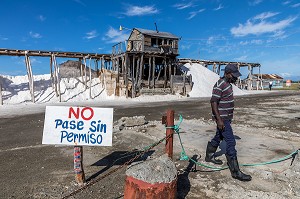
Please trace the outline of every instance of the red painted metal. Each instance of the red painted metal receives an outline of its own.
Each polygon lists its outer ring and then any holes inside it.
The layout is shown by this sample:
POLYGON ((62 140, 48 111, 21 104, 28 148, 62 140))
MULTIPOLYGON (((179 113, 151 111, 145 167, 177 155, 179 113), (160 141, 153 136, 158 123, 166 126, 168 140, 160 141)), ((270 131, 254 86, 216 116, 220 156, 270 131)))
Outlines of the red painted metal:
POLYGON ((124 199, 175 199, 177 195, 177 178, 172 181, 168 183, 159 183, 151 184, 134 178, 130 176, 127 176, 126 179, 125 184, 124 199))

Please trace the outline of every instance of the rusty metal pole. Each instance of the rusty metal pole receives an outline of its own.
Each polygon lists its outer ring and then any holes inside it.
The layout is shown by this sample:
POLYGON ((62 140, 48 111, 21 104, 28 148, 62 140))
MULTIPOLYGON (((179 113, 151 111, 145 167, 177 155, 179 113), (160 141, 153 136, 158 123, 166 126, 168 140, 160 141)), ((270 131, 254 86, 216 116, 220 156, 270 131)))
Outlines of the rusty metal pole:
POLYGON ((74 166, 75 178, 76 182, 80 185, 83 185, 85 182, 85 176, 83 168, 83 147, 81 146, 75 146, 74 149, 74 166))
POLYGON ((167 112, 166 125, 167 129, 166 127, 166 135, 167 137, 170 136, 166 141, 166 153, 168 154, 168 158, 169 156, 173 161, 173 138, 174 128, 170 128, 174 126, 174 110, 168 110, 167 112))

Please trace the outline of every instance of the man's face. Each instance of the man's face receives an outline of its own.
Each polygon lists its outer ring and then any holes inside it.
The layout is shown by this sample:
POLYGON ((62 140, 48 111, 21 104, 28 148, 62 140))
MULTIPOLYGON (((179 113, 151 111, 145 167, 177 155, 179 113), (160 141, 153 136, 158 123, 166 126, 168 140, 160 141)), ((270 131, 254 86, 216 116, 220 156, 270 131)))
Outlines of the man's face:
POLYGON ((228 82, 231 83, 235 84, 238 78, 233 76, 232 73, 228 72, 230 73, 227 73, 225 74, 227 79, 228 79, 228 82))

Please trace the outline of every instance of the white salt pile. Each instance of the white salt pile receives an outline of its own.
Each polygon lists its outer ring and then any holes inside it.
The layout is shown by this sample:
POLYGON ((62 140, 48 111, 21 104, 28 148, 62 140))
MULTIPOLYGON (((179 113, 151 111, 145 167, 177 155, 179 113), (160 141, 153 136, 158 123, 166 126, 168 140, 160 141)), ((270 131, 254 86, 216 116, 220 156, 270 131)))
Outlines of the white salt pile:
MULTIPOLYGON (((97 78, 92 79, 91 99, 90 96, 90 89, 85 89, 85 85, 80 78, 62 78, 60 84, 63 102, 76 102, 112 100, 127 100, 122 97, 108 96, 99 79, 97 78)), ((27 76, 8 76, 2 75, 2 87, 3 104, 14 104, 31 103, 31 97, 28 85, 28 80, 27 76)), ((219 76, 210 70, 199 64, 185 64, 188 75, 192 75, 193 86, 192 90, 189 94, 190 97, 210 97, 213 86, 219 78, 219 76)), ((52 87, 50 74, 44 75, 34 75, 34 94, 36 102, 41 104, 52 102, 59 102, 59 99, 56 95, 52 87)), ((150 101, 167 101, 182 98, 182 96, 175 96, 165 95, 163 96, 141 96, 132 100, 133 101, 141 101, 145 102, 150 101)), ((234 95, 242 95, 247 93, 234 86, 234 95)), ((127 99, 128 101, 132 99, 127 99)))
MULTIPOLYGON (((192 76, 192 80, 194 83, 192 91, 189 93, 190 97, 210 97, 212 93, 212 89, 214 85, 218 80, 220 78, 219 75, 208 69, 202 65, 200 64, 190 64, 188 63, 184 65, 188 70, 187 75, 191 74, 192 76)), ((234 95, 242 95, 246 94, 246 93, 234 85, 233 84, 234 95)))

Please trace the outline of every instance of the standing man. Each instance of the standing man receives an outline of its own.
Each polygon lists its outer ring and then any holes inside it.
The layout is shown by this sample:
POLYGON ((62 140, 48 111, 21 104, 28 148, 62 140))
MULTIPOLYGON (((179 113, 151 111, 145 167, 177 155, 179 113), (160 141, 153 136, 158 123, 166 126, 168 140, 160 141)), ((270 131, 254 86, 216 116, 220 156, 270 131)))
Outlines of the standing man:
POLYGON ((216 135, 214 137, 207 145, 205 161, 210 162, 217 164, 223 164, 221 160, 215 159, 215 153, 222 139, 226 140, 226 155, 227 163, 233 178, 243 181, 249 181, 252 179, 250 175, 247 175, 240 171, 238 162, 237 157, 237 152, 235 148, 236 143, 231 125, 231 122, 233 118, 234 104, 233 89, 231 84, 235 83, 241 74, 235 64, 228 64, 225 68, 225 72, 223 77, 217 81, 213 88, 211 100, 212 115, 214 120, 216 121, 217 127, 216 135))
POLYGON ((269 83, 269 89, 271 92, 272 89, 273 81, 270 80, 269 83))

